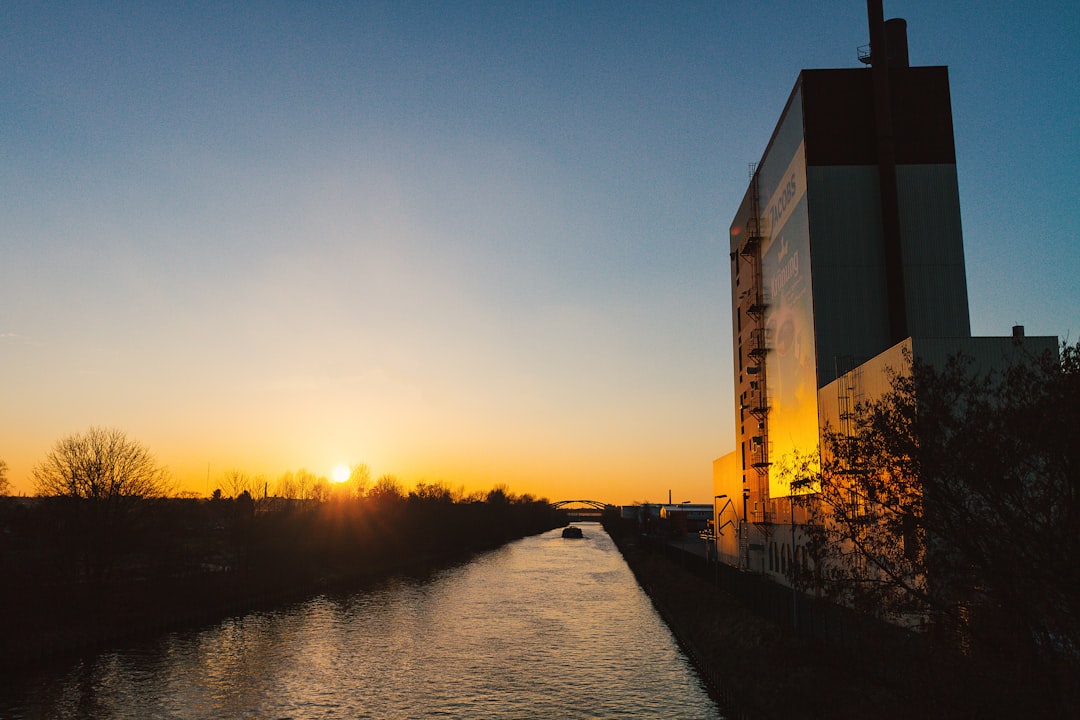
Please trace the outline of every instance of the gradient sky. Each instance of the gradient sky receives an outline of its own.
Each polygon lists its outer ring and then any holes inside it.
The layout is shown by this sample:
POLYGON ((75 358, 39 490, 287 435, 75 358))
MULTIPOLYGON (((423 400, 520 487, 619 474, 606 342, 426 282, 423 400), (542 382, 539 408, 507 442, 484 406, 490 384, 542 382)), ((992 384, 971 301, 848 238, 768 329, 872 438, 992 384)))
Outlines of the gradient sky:
MULTIPOLYGON (((97 425, 118 427, 149 447, 187 488, 207 493, 231 468, 270 478, 302 467, 327 476, 336 464, 368 463, 374 473, 483 489, 499 484, 552 499, 663 500, 710 502, 712 459, 734 449, 727 228, 796 78, 803 67, 857 67, 856 47, 867 42, 865 2, 727 2, 1 3, 0 24, 0 451, 17 492, 32 492, 30 472, 60 437, 97 425)), ((885 15, 908 19, 912 64, 950 66, 972 324, 976 335, 1006 335, 1017 322, 1031 333, 1080 340, 1080 151, 1080 7, 1074 2, 885 2, 885 15)))

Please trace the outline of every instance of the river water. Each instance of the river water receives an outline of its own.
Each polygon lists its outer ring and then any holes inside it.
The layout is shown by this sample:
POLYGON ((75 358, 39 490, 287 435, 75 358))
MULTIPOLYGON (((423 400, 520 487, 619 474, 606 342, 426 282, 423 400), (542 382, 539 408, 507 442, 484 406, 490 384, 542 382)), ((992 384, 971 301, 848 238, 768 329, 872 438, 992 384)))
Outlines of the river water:
POLYGON ((323 596, 233 618, 201 629, 177 632, 45 672, 6 678, 10 693, 0 693, 0 717, 101 720, 119 718, 551 718, 720 718, 718 711, 602 527, 584 523, 584 540, 563 540, 557 530, 514 543, 423 579, 395 579, 363 592, 323 596))

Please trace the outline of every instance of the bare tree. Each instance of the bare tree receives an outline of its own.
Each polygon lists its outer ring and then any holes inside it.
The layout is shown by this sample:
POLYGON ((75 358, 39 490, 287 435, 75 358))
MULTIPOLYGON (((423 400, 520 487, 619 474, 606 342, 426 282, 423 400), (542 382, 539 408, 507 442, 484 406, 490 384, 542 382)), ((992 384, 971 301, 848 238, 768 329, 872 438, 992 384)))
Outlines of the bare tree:
POLYGON ((64 514, 66 539, 78 550, 86 576, 96 580, 105 579, 117 564, 137 546, 147 499, 166 497, 171 489, 171 481, 167 472, 144 446, 128 438, 121 430, 93 427, 85 433, 71 435, 59 440, 43 462, 32 471, 37 495, 58 498, 58 511, 64 514))
POLYGON ((255 494, 255 487, 253 479, 243 472, 237 469, 228 470, 224 475, 223 482, 224 487, 231 497, 235 498, 246 492, 253 495, 255 494))
POLYGON ((361 463, 351 467, 349 479, 347 481, 348 492, 350 496, 358 499, 364 497, 371 479, 370 467, 367 464, 361 463))
POLYGON ((287 471, 278 477, 275 483, 275 494, 279 497, 295 500, 303 500, 312 499, 313 495, 322 492, 317 489, 319 478, 309 470, 302 468, 296 471, 287 471))
POLYGON ((33 470, 36 491, 38 495, 104 500, 113 500, 123 498, 155 498, 167 495, 172 487, 168 471, 159 465, 148 449, 118 429, 93 427, 83 434, 74 434, 59 440, 44 461, 33 470))
POLYGON ((298 492, 298 498, 305 500, 312 499, 314 490, 318 482, 318 477, 312 472, 304 468, 295 471, 294 478, 298 492))
POLYGON ((509 488, 506 484, 501 483, 496 485, 486 494, 485 501, 490 504, 505 504, 513 501, 513 496, 509 488))
POLYGON ((7 496, 10 491, 10 482, 7 476, 8 468, 6 461, 0 459, 0 496, 7 496))
POLYGON ((396 502, 405 498, 405 493, 400 482, 396 476, 392 474, 385 474, 380 476, 372 488, 368 492, 367 497, 377 503, 382 502, 396 502))
POLYGON ((293 471, 287 471, 277 478, 275 485, 275 496, 293 500, 300 498, 300 492, 293 471))
POLYGON ((440 481, 430 482, 420 481, 409 495, 410 499, 414 499, 426 502, 433 502, 449 504, 454 502, 454 495, 452 489, 444 482, 440 481))
POLYGON ((309 498, 319 503, 328 501, 331 497, 332 490, 328 478, 319 475, 310 486, 309 494, 309 498))

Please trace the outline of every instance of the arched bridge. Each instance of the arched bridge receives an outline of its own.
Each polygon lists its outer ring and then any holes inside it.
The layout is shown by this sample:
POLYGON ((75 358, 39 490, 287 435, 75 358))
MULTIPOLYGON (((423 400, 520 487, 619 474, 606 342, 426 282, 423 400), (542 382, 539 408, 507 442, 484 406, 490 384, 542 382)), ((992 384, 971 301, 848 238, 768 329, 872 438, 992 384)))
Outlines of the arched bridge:
POLYGON ((550 504, 556 509, 565 511, 571 521, 577 520, 580 521, 588 520, 593 521, 600 521, 605 510, 614 506, 599 501, 591 500, 561 500, 550 504))

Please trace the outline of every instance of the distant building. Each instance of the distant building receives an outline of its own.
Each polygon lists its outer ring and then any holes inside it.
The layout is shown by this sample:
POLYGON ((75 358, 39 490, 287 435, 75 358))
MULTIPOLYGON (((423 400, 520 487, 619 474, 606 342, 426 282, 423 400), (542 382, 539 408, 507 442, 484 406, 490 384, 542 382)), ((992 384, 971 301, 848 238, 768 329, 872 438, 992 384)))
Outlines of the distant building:
POLYGON ((683 503, 676 505, 663 505, 660 510, 660 519, 673 534, 698 533, 706 528, 709 520, 713 518, 714 509, 712 505, 704 504, 683 503))
POLYGON ((620 517, 625 520, 629 520, 640 523, 643 523, 650 518, 658 519, 663 505, 659 504, 644 503, 625 506, 621 506, 620 511, 620 517))
POLYGON ((777 462, 794 451, 818 450, 822 428, 853 403, 884 391, 887 367, 900 371, 903 347, 920 360, 935 363, 961 350, 986 370, 1001 365, 1022 350, 1033 355, 1058 349, 1056 337, 1025 337, 1020 327, 1012 337, 971 338, 948 72, 948 68, 909 66, 905 21, 871 19, 871 52, 861 57, 870 67, 801 71, 729 230, 737 450, 714 461, 716 549, 725 562, 784 581, 788 563, 806 561, 799 524, 806 521, 777 470, 777 462))

